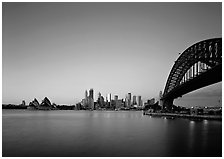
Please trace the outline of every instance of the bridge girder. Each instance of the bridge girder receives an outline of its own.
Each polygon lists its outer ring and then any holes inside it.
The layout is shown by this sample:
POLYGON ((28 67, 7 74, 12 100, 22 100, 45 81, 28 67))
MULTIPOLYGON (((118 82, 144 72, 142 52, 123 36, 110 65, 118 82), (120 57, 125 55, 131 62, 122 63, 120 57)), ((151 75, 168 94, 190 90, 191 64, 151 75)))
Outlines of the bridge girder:
MULTIPOLYGON (((220 68, 221 65, 222 67, 222 38, 213 38, 215 39, 210 39, 204 40, 194 44, 185 50, 179 57, 175 62, 168 77, 165 87, 163 95, 163 99, 165 100, 169 99, 169 101, 173 101, 172 96, 176 90, 184 86, 182 85, 188 82, 182 83, 181 84, 182 79, 185 79, 185 75, 187 75, 188 71, 189 71, 193 71, 198 77, 201 72, 198 71, 198 69, 205 72, 209 70, 207 68, 211 69, 216 68, 220 68), (202 63, 206 65, 206 69, 205 69, 200 68, 202 63), (199 67, 199 63, 201 63, 200 66, 199 67), (192 69, 193 66, 193 70, 192 69), (195 71, 196 68, 196 72, 195 71)), ((195 78, 196 78, 194 74, 193 77, 188 77, 190 78, 185 80, 190 81, 195 78)), ((163 102, 166 103, 173 103, 171 102, 163 102)), ((191 73, 190 75, 188 76, 192 76, 192 72, 191 73)))

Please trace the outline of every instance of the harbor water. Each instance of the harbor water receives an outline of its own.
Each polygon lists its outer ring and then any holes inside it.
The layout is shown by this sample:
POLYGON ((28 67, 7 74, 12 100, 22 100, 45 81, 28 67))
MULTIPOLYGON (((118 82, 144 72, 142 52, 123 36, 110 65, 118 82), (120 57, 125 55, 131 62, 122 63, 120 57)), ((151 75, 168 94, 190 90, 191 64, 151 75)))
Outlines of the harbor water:
POLYGON ((206 156, 217 157, 222 156, 222 121, 204 120, 196 121, 178 118, 174 119, 169 119, 158 117, 152 117, 145 115, 140 111, 72 111, 74 110, 47 111, 14 110, 2 110, 2 156, 5 157, 86 157, 160 157, 168 157, 172 156, 181 157, 206 156))

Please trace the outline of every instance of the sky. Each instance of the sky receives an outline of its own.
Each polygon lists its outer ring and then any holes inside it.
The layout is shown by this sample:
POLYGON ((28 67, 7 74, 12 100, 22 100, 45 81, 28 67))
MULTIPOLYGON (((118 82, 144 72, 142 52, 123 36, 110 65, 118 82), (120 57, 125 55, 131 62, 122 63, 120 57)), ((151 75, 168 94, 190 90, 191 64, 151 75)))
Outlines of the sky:
MULTIPOLYGON (((183 51, 198 41, 222 36, 222 3, 154 3, 150 2, 144 3, 59 3, 14 3, 2 2, 2 102, 18 104, 24 99, 27 104, 35 98, 41 101, 44 97, 48 97, 51 101, 57 104, 74 104, 82 100, 85 94, 85 90, 94 89, 94 97, 96 98, 99 91, 105 97, 108 93, 124 98, 129 91, 133 95, 141 95, 143 100, 154 98, 158 98, 159 92, 164 90, 167 78, 175 61, 183 51)), ((196 105, 217 105, 221 99, 222 88, 222 81, 220 83, 195 91, 175 100, 175 103, 183 106, 196 105)))

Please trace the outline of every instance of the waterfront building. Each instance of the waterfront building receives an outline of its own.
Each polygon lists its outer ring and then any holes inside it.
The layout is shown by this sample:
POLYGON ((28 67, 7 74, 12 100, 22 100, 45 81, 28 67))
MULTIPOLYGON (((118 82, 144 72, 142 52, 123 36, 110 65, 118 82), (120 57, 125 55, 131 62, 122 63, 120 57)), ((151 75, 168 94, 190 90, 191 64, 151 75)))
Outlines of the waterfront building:
POLYGON ((82 99, 81 105, 82 104, 85 109, 89 108, 88 107, 89 99, 87 89, 85 92, 85 97, 86 98, 82 99))
POLYGON ((100 108, 100 106, 101 95, 100 91, 98 94, 97 103, 100 108))
POLYGON ((163 101, 161 100, 162 98, 162 91, 160 91, 159 94, 159 105, 162 106, 163 106, 163 101))
POLYGON ((25 100, 23 100, 21 105, 24 106, 26 105, 25 100))
POLYGON ((37 106, 37 109, 42 110, 48 110, 52 109, 52 106, 50 101, 46 96, 42 101, 40 105, 37 106))
POLYGON ((116 99, 115 108, 115 109, 119 109, 123 107, 124 107, 123 100, 122 99, 118 99, 117 101, 116 99))
POLYGON ((89 92, 89 97, 92 99, 94 99, 94 93, 93 89, 90 89, 89 92))
POLYGON ((26 108, 29 109, 37 109, 37 108, 39 105, 39 103, 37 99, 35 97, 34 100, 30 102, 28 107, 26 108))
POLYGON ((95 109, 94 106, 94 99, 90 98, 89 99, 89 108, 91 109, 95 109))
POLYGON ((118 100, 118 95, 115 95, 114 98, 115 101, 118 100))
POLYGON ((81 100, 81 104, 85 109, 86 100, 85 98, 81 100))
POLYGON ((208 115, 222 115, 222 107, 204 107, 203 110, 203 114, 208 115))
POLYGON ((85 94, 85 99, 89 98, 88 97, 88 93, 86 89, 85 94))
POLYGON ((107 94, 106 98, 106 102, 105 107, 109 109, 110 109, 112 105, 110 104, 112 104, 111 100, 112 102, 111 95, 112 94, 107 94))
POLYGON ((39 103, 37 99, 35 97, 34 100, 29 103, 29 106, 35 106, 35 107, 39 105, 39 103))
POLYGON ((203 108, 201 107, 196 107, 198 106, 194 107, 191 107, 190 110, 190 114, 193 115, 203 115, 203 108))
POLYGON ((125 99, 125 107, 128 107, 128 98, 126 94, 125 99))
POLYGON ((115 95, 114 98, 114 108, 116 109, 120 109, 123 105, 123 100, 122 99, 118 99, 118 95, 115 95))
POLYGON ((131 106, 131 93, 128 93, 127 100, 129 109, 131 106))
POLYGON ((135 105, 137 104, 136 98, 135 94, 133 97, 133 101, 132 104, 135 105))
POLYGON ((97 102, 99 108, 103 108, 104 106, 104 99, 100 92, 99 91, 97 102))
POLYGON ((149 100, 148 99, 147 104, 151 105, 155 104, 155 98, 153 98, 149 100))
POLYGON ((82 99, 81 103, 84 109, 94 109, 94 93, 93 89, 90 89, 89 92, 89 97, 88 94, 87 89, 85 92, 85 97, 86 98, 82 99))
POLYGON ((94 93, 93 89, 90 89, 89 92, 88 105, 89 110, 90 109, 94 109, 94 93))
POLYGON ((141 96, 137 96, 137 106, 142 106, 142 103, 141 96))
POLYGON ((108 108, 112 109, 115 109, 116 105, 116 104, 115 100, 111 100, 110 103, 110 107, 108 108))

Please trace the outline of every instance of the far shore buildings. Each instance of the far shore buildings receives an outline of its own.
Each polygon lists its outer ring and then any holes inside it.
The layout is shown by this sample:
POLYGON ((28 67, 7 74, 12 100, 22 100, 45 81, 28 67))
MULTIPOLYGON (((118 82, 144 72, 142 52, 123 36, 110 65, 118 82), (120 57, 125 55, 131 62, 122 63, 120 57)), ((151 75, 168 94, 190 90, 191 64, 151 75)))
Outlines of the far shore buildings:
POLYGON ((26 105, 25 100, 22 100, 21 106, 25 106, 26 105))
POLYGON ((112 97, 111 93, 107 94, 105 99, 99 91, 98 96, 98 97, 95 102, 94 99, 94 91, 93 89, 89 89, 89 95, 87 89, 85 92, 85 98, 80 102, 80 106, 78 107, 82 107, 82 109, 92 110, 105 109, 115 110, 126 109, 131 109, 139 107, 139 108, 143 106, 141 96, 132 96, 134 97, 132 99, 131 93, 128 93, 125 98, 126 99, 119 99, 118 95, 114 95, 114 96, 113 100, 112 97), (133 99, 133 102, 132 100, 133 99))
POLYGON ((142 102, 141 96, 137 96, 137 106, 142 106, 143 105, 142 102))
POLYGON ((85 98, 81 101, 83 102, 81 102, 85 110, 86 109, 92 109, 93 111, 94 107, 94 93, 93 89, 90 89, 89 92, 89 96, 87 90, 85 92, 85 98))
POLYGON ((159 93, 159 105, 162 106, 163 104, 162 100, 161 100, 163 95, 161 90, 159 93))
POLYGON ((116 109, 120 109, 125 106, 124 105, 123 99, 118 99, 118 95, 115 95, 114 98, 114 103, 113 101, 114 105, 114 108, 116 109))
POLYGON ((136 105, 137 104, 136 97, 137 96, 133 95, 133 100, 132 105, 136 105))

